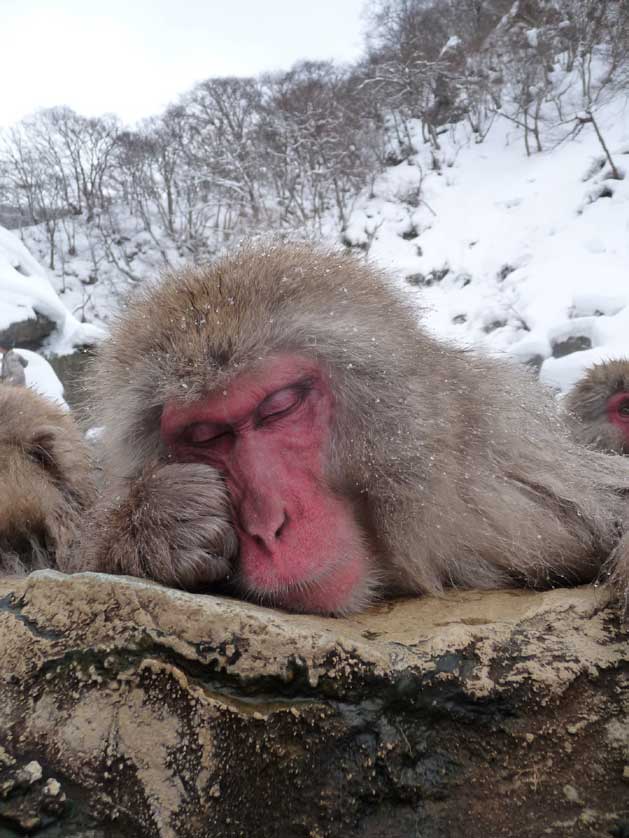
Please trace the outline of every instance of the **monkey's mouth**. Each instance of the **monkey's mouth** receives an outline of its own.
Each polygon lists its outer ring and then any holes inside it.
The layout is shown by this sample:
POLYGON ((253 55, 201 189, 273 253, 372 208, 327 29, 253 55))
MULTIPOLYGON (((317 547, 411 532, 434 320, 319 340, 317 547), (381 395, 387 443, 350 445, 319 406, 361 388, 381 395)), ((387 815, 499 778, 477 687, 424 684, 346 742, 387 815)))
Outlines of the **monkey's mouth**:
POLYGON ((332 560, 327 565, 308 577, 295 580, 277 578, 264 580, 253 579, 242 571, 234 578, 234 583, 239 593, 248 599, 262 605, 304 613, 314 613, 339 616, 360 610, 370 601, 374 586, 373 582, 365 571, 364 563, 352 558, 332 560))

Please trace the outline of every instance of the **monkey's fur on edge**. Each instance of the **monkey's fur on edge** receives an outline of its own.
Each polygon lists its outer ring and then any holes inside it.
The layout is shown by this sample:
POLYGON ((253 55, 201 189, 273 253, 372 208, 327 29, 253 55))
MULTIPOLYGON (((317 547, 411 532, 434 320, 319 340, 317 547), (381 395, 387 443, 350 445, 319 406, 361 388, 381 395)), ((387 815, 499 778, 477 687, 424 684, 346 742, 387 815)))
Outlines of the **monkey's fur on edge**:
POLYGON ((602 573, 625 591, 629 574, 626 541, 622 536, 629 479, 626 463, 578 447, 569 438, 549 395, 520 368, 439 343, 417 326, 416 315, 383 273, 352 257, 303 245, 248 246, 208 267, 190 268, 165 276, 161 282, 143 287, 113 325, 110 339, 101 346, 92 376, 95 421, 105 427, 103 446, 107 488, 76 557, 76 568, 135 574, 188 588, 224 573, 224 558, 216 574, 202 568, 221 552, 221 535, 228 527, 224 501, 212 467, 196 465, 212 478, 202 502, 219 504, 216 522, 199 520, 200 508, 190 511, 188 543, 172 545, 169 530, 175 519, 187 465, 169 463, 160 441, 160 417, 164 404, 174 399, 185 404, 226 385, 233 376, 273 354, 285 352, 313 356, 328 372, 336 399, 327 477, 334 490, 351 499, 378 557, 370 593, 375 596, 437 592, 450 585, 485 589, 517 585, 541 587, 590 581, 602 573), (157 480, 164 514, 153 501, 153 481, 157 480), (208 526, 212 531, 204 557, 198 552, 208 526), (168 468, 178 469, 174 488, 168 489, 168 468))
POLYGON ((629 360, 625 359, 611 360, 593 365, 568 393, 563 403, 567 418, 574 437, 578 442, 596 449, 625 455, 629 455, 629 444, 626 436, 621 429, 610 422, 607 410, 608 400, 616 393, 629 393, 629 360))
POLYGON ((70 550, 78 534, 80 515, 94 500, 94 491, 88 450, 82 435, 69 414, 32 390, 9 383, 0 383, 0 574, 20 574, 46 567, 68 568, 70 550))

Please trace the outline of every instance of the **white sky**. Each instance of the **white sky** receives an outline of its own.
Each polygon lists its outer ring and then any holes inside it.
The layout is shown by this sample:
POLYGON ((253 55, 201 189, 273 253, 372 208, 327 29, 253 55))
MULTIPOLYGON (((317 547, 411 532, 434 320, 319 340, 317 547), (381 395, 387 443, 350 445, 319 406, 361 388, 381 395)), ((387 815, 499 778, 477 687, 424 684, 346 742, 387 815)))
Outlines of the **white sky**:
POLYGON ((341 61, 352 61, 361 53, 364 0, 97 0, 0 0, 0 126, 11 124, 38 108, 64 104, 87 116, 113 111, 128 122, 156 113, 199 80, 217 75, 254 75, 267 70, 286 69, 297 60, 334 58, 341 61))

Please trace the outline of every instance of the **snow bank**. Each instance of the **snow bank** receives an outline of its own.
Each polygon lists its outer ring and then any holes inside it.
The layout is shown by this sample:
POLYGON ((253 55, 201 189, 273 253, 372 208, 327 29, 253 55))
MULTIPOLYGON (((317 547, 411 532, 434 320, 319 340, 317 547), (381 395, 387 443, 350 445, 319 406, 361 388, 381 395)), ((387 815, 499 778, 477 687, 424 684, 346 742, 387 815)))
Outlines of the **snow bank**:
POLYGON ((46 351, 55 354, 69 354, 79 345, 93 344, 104 337, 104 332, 101 328, 91 324, 81 323, 61 303, 44 269, 30 254, 26 248, 16 236, 0 226, 0 329, 4 329, 11 324, 33 318, 38 313, 47 317, 56 324, 56 330, 46 344, 46 351))
POLYGON ((51 365, 38 353, 23 349, 15 349, 17 353, 26 360, 25 374, 27 386, 54 402, 68 409, 68 406, 64 399, 64 388, 51 365))
MULTIPOLYGON (((386 172, 375 182, 375 198, 363 197, 352 217, 346 236, 354 243, 369 248, 369 256, 398 274, 407 293, 425 310, 425 322, 437 335, 462 345, 477 346, 541 364, 541 379, 561 390, 567 390, 589 364, 607 358, 629 356, 629 179, 613 180, 591 124, 573 140, 527 158, 520 133, 505 120, 495 124, 483 144, 475 144, 462 123, 440 137, 445 164, 440 173, 431 169, 428 149, 386 172), (561 356, 573 346, 582 350, 561 356)), ((612 103, 597 117, 617 167, 629 169, 629 111, 623 99, 612 103)))

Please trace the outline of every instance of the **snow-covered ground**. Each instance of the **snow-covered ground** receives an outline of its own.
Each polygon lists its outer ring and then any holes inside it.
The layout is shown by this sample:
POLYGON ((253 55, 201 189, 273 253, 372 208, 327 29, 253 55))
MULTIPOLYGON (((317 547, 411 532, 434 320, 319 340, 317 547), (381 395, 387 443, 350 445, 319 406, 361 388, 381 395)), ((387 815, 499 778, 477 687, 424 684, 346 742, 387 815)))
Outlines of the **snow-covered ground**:
MULTIPOLYGON (((438 173, 431 171, 427 152, 386 171, 375 184, 375 197, 362 200, 354 213, 347 238, 369 246, 369 256, 397 274, 406 290, 425 308, 425 323, 442 338, 541 363, 541 379, 562 391, 568 388, 588 365, 606 358, 629 356, 629 179, 614 180, 592 126, 587 124, 576 138, 527 158, 519 130, 505 120, 497 122, 482 145, 472 142, 463 124, 440 137, 445 167, 438 173), (588 348, 559 358, 562 343, 569 338, 588 348), (422 184, 417 208, 418 184, 422 184)), ((629 109, 623 96, 596 116, 618 170, 629 170, 629 109)))
POLYGON ((15 349, 18 354, 28 362, 25 371, 26 385, 52 401, 63 407, 68 408, 64 398, 64 388, 51 365, 38 353, 23 349, 15 349))
MULTIPOLYGON (((0 226, 0 330, 4 330, 12 324, 33 318, 38 314, 44 315, 57 325, 45 344, 46 353, 61 355, 71 353, 77 346, 94 343, 103 338, 106 332, 99 326, 80 322, 66 309, 57 296, 46 270, 38 263, 15 235, 0 226)), ((26 385, 60 405, 67 406, 63 397, 63 386, 49 363, 38 353, 20 348, 15 349, 27 362, 25 371, 26 385)))
POLYGON ((47 317, 57 325, 47 342, 46 350, 52 354, 69 354, 79 345, 97 343, 104 335, 103 329, 95 325, 81 322, 69 312, 61 302, 46 271, 29 252, 16 235, 0 227, 0 330, 6 329, 10 324, 34 318, 38 313, 47 317))

